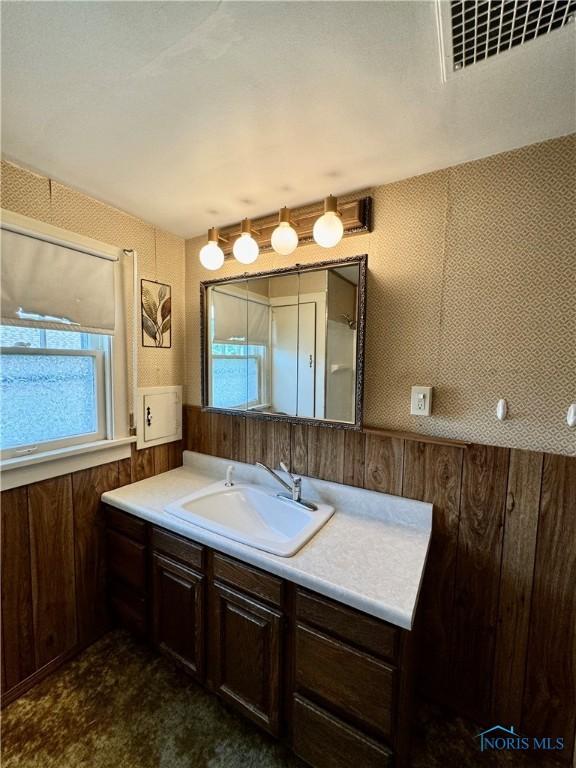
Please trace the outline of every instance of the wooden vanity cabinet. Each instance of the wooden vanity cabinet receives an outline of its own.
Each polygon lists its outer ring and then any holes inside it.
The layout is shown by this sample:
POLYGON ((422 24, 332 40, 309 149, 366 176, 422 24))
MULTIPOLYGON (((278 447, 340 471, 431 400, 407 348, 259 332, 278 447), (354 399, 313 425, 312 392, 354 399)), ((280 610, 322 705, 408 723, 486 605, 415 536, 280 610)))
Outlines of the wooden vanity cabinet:
POLYGON ((110 600, 120 624, 147 634, 157 648, 177 661, 194 678, 273 736, 287 739, 296 754, 314 768, 344 768, 356 764, 365 768, 399 768, 408 765, 411 686, 411 633, 184 538, 113 509, 107 516, 110 600))
POLYGON ((110 611, 117 624, 141 637, 146 637, 148 633, 148 589, 147 566, 147 526, 144 521, 105 504, 103 509, 106 529, 107 583, 110 611))
MULTIPOLYGON (((391 766, 393 753, 401 753, 403 748, 402 735, 405 724, 398 710, 404 683, 404 672, 399 666, 404 647, 406 633, 389 624, 331 600, 297 587, 295 591, 293 657, 291 735, 293 750, 303 759, 317 768, 348 765, 353 761, 365 766, 391 766)), ((401 759, 395 759, 394 766, 402 765, 401 759)))
POLYGON ((280 730, 281 643, 281 613, 237 591, 215 582, 212 587, 212 610, 211 614, 213 651, 213 682, 215 693, 273 735, 278 735, 280 730))
POLYGON ((202 572, 204 552, 202 547, 157 528, 152 528, 151 541, 152 556, 151 567, 152 625, 152 639, 157 648, 177 661, 199 682, 204 681, 205 669, 204 637, 205 633, 205 578, 202 572))
POLYGON ((282 580, 227 557, 213 553, 213 581, 211 586, 210 633, 212 646, 211 671, 213 690, 226 701, 273 735, 280 734, 280 706, 282 690, 282 651, 283 617, 281 609, 282 580))

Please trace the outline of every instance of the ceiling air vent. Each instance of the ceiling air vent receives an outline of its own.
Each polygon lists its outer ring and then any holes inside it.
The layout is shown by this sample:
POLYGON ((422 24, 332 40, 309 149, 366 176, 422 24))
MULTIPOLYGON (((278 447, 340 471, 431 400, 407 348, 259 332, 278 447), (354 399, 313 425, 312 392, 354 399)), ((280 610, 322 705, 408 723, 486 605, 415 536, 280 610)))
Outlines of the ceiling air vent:
MULTIPOLYGON (((452 46, 451 69, 457 71, 524 44, 529 41, 563 27, 573 21, 576 15, 576 0, 487 0, 483 2, 475 0, 450 0, 450 12, 449 27, 451 34, 452 46)), ((448 10, 444 2, 444 10, 448 10)))

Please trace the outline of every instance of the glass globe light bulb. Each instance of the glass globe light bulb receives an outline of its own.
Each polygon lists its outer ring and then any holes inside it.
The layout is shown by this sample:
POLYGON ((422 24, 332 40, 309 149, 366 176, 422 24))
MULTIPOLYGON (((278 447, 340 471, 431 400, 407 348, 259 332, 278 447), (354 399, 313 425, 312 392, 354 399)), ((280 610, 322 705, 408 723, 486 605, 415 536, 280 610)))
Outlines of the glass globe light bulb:
POLYGON ((203 267, 210 270, 217 270, 224 264, 224 254, 222 250, 217 243, 218 242, 210 241, 202 247, 199 253, 199 259, 203 267))
POLYGON ((240 263, 247 264, 253 263, 257 259, 259 252, 259 246, 252 236, 248 233, 242 233, 236 240, 233 247, 233 255, 240 263))
POLYGON ((329 248, 338 244, 342 238, 344 230, 343 224, 340 217, 336 212, 328 211, 318 218, 313 227, 313 237, 316 243, 322 247, 329 248))
POLYGON ((298 235, 294 228, 287 222, 281 222, 274 230, 271 237, 271 244, 274 251, 281 255, 285 256, 291 254, 296 248, 298 244, 298 235))

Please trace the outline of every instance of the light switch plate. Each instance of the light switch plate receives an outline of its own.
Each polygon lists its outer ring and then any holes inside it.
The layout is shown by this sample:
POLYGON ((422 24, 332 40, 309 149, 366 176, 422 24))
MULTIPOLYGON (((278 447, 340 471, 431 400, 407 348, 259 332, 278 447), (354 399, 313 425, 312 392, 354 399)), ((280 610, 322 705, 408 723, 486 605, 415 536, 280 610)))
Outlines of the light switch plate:
POLYGON ((417 416, 430 416, 432 411, 432 402, 433 386, 413 386, 411 389, 411 399, 410 414, 417 416))

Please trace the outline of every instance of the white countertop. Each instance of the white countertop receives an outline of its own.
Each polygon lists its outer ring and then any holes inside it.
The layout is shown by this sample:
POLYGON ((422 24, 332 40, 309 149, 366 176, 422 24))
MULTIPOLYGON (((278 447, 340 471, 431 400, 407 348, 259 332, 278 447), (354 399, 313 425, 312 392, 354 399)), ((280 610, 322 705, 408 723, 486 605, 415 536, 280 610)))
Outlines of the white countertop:
POLYGON ((279 557, 229 539, 183 521, 165 512, 166 505, 225 476, 226 467, 235 466, 235 480, 277 489, 275 481, 262 470, 251 465, 185 451, 183 467, 102 494, 103 501, 127 512, 302 586, 406 629, 411 629, 427 555, 432 525, 432 505, 389 495, 310 478, 303 478, 303 497, 332 504, 336 510, 333 516, 307 544, 292 557, 279 557))

